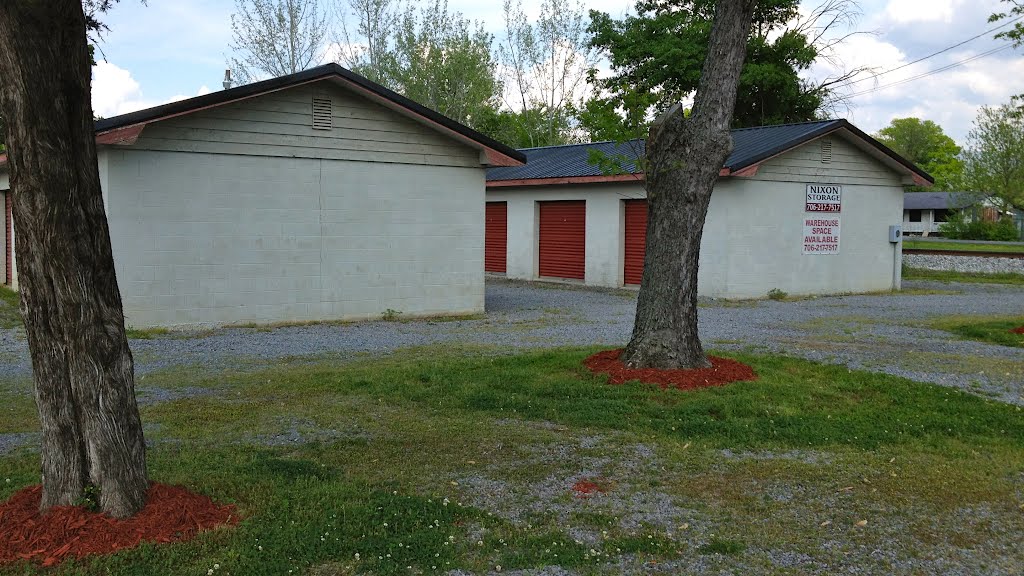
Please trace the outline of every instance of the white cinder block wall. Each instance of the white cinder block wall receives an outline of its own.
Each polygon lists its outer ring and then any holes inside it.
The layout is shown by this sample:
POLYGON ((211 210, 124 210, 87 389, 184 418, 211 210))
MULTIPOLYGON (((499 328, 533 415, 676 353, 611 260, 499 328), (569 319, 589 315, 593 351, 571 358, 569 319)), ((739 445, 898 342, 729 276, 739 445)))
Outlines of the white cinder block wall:
MULTIPOLYGON (((698 289, 703 296, 730 298, 760 298, 775 288, 794 295, 879 291, 899 287, 900 250, 888 241, 888 227, 902 221, 903 185, 900 175, 837 137, 833 149, 833 162, 823 166, 815 156, 818 143, 812 142, 764 164, 754 177, 720 179, 713 194, 702 239, 698 289), (802 250, 806 185, 813 183, 842 184, 841 247, 837 255, 803 255, 802 250)), ((586 200, 586 285, 614 287, 623 286, 624 244, 624 200, 647 197, 641 183, 596 184, 488 189, 487 201, 508 201, 508 247, 507 278, 537 279, 538 236, 537 202, 553 200, 586 200)))
POLYGON ((111 185, 110 228, 127 323, 133 326, 172 326, 378 317, 389 308, 409 315, 476 313, 484 310, 483 261, 483 171, 479 169, 302 158, 283 158, 134 150, 111 150, 109 179, 111 185))

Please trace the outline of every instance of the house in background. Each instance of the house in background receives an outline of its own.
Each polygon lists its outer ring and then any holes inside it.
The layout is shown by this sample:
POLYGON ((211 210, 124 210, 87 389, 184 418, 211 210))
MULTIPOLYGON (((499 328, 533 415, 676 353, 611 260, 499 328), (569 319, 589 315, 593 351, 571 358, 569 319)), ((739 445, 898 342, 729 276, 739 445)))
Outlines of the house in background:
MULTIPOLYGON (((520 166, 526 160, 522 154, 337 65, 330 65, 99 121, 96 125, 99 169, 116 270, 127 324, 135 327, 215 325, 237 323, 374 318, 390 309, 411 315, 479 313, 484 310, 484 220, 485 168, 495 166, 520 166)), ((0 195, 6 206, 1 269, 7 285, 17 285, 8 173, 0 157, 0 195)))
MULTIPOLYGON (((734 150, 722 168, 711 199, 701 246, 698 286, 700 295, 729 298, 761 298, 774 288, 793 294, 822 294, 886 290, 900 287, 901 250, 892 240, 890 226, 900 225, 904 185, 930 186, 931 176, 843 119, 733 130, 734 150)), ((635 160, 643 154, 643 141, 628 143, 593 143, 522 150, 529 162, 524 166, 490 168, 487 177, 486 264, 488 272, 512 278, 553 280, 612 287, 639 284, 642 279, 648 206, 642 173, 635 160), (619 164, 622 174, 611 174, 592 162, 595 152, 619 164)))
POLYGON ((997 203, 981 194, 966 192, 907 192, 904 196, 903 225, 904 235, 916 235, 927 236, 939 234, 941 227, 953 213, 963 211, 967 221, 979 220, 995 222, 1003 218, 1012 218, 1019 228, 1024 229, 1024 212, 1016 209, 1000 209, 997 203))
POLYGON ((941 225, 946 222, 951 212, 967 207, 977 202, 977 199, 966 194, 953 192, 906 192, 904 196, 903 217, 903 234, 908 235, 915 235, 928 236, 938 233, 941 225))

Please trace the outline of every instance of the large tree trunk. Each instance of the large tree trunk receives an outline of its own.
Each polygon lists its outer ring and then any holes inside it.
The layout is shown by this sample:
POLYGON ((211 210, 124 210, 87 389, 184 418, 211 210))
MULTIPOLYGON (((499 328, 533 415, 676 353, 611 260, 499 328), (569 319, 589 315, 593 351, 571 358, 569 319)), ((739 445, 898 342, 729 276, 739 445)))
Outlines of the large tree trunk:
POLYGON ((86 23, 80 0, 4 0, 0 5, 0 106, 8 126, 8 150, 15 226, 18 232, 17 259, 22 309, 33 365, 35 398, 42 428, 42 511, 56 505, 75 505, 89 483, 99 489, 99 508, 116 517, 131 516, 143 508, 148 485, 143 434, 134 392, 133 361, 125 336, 124 321, 98 173, 90 93, 90 61, 86 38, 86 23))
POLYGON ((709 363, 702 348, 697 329, 697 282, 699 253, 704 223, 714 186, 721 168, 733 148, 729 129, 735 106, 738 83, 746 52, 747 39, 756 0, 721 0, 717 4, 709 48, 690 118, 685 118, 681 105, 673 107, 652 125, 647 143, 646 185, 649 207, 645 262, 633 334, 622 359, 628 366, 670 369, 708 367, 709 363))

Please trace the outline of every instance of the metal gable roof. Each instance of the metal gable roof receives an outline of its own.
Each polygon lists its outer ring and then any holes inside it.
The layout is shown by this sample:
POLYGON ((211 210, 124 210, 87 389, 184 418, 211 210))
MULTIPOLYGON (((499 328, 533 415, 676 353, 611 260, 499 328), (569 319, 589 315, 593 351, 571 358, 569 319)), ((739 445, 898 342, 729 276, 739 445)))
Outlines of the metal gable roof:
MULTIPOLYGON (((615 161, 621 172, 632 174, 639 173, 636 162, 644 153, 644 140, 636 140, 624 143, 606 142, 523 149, 527 162, 526 166, 490 168, 486 178, 490 182, 571 178, 594 178, 607 175, 608 171, 596 163, 591 162, 592 151, 615 161)), ((924 180, 931 182, 931 177, 911 163, 844 120, 840 119, 731 130, 735 149, 725 162, 724 169, 730 172, 737 172, 816 138, 843 128, 863 140, 870 146, 924 180)))
MULTIPOLYGON (((96 121, 95 126, 98 144, 133 144, 147 124, 301 85, 326 79, 332 79, 348 88, 430 126, 437 130, 485 152, 494 165, 515 166, 525 162, 524 155, 510 147, 441 114, 419 104, 337 64, 330 63, 296 73, 215 92, 146 109, 96 121)), ((0 155, 0 170, 4 169, 7 155, 0 155)))

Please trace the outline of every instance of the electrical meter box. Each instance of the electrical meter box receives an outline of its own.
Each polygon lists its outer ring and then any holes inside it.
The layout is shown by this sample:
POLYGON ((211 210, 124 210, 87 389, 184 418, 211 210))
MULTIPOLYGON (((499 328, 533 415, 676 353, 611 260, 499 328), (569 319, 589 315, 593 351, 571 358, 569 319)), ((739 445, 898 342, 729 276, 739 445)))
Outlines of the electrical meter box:
POLYGON ((897 243, 901 241, 902 235, 902 229, 901 225, 890 225, 889 228, 889 243, 897 243))

